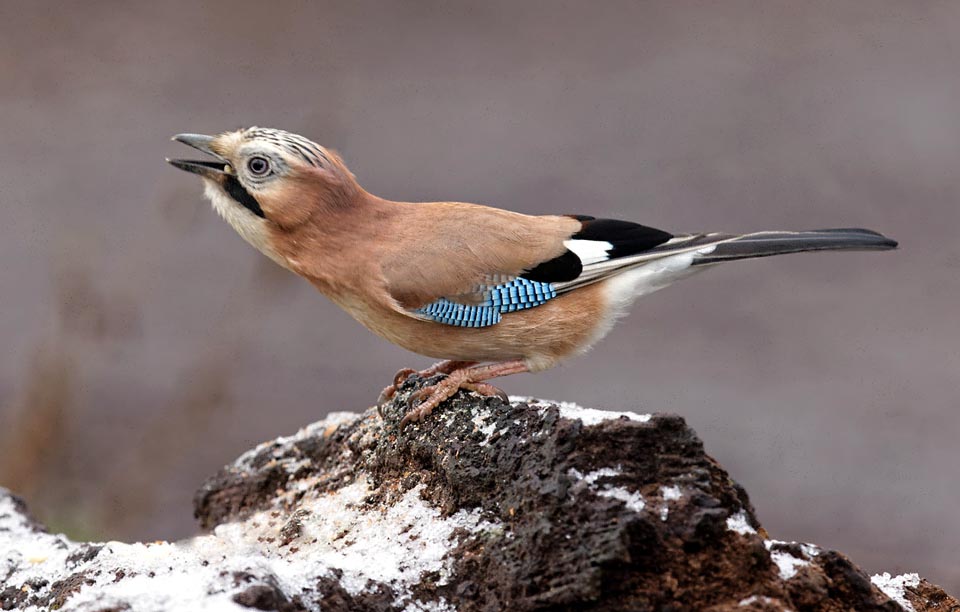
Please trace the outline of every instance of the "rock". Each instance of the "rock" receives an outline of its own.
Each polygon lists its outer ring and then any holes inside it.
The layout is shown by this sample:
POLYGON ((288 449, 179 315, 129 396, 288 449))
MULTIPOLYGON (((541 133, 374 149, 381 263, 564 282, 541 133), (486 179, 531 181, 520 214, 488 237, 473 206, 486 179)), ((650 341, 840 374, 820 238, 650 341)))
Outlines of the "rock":
POLYGON ((292 436, 257 446, 206 482, 195 498, 195 515, 207 533, 178 542, 83 544, 46 532, 11 493, 0 494, 0 609, 127 610, 427 611, 474 610, 846 611, 949 610, 960 603, 916 575, 868 577, 842 554, 812 545, 771 540, 760 526, 747 495, 704 450, 701 441, 679 416, 607 412, 516 398, 510 404, 462 393, 422 424, 398 429, 404 398, 422 382, 412 377, 381 420, 372 409, 363 414, 336 413, 292 436))

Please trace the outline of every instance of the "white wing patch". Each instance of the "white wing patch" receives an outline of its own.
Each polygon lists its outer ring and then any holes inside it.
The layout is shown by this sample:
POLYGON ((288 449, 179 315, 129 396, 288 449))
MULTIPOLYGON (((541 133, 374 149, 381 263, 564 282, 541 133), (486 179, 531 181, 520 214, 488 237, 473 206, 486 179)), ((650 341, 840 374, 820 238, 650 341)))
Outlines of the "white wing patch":
POLYGON ((609 251, 613 249, 613 245, 609 242, 603 241, 576 239, 569 239, 564 242, 564 246, 575 254, 581 261, 582 265, 586 266, 592 264, 603 262, 609 260, 609 251))

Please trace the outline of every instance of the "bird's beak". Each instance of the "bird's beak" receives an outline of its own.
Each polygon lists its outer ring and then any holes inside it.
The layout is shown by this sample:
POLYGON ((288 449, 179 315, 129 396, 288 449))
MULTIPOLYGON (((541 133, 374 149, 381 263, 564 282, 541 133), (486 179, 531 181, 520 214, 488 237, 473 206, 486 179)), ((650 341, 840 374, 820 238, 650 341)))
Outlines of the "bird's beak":
POLYGON ((211 148, 215 138, 211 136, 187 133, 174 136, 172 140, 180 142, 215 157, 217 161, 199 160, 166 159, 166 161, 175 167, 188 172, 194 173, 207 178, 217 179, 226 174, 232 174, 232 169, 228 161, 211 148))

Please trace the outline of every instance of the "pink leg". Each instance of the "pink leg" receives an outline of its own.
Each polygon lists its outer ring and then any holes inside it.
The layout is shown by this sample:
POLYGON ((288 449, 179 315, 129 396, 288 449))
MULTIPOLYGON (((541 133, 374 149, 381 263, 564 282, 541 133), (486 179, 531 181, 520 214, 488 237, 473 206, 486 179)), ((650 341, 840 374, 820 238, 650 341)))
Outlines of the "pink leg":
POLYGON ((456 394, 461 389, 465 389, 485 395, 492 395, 507 398, 503 391, 484 382, 490 379, 529 371, 525 363, 519 360, 493 364, 459 368, 449 373, 448 377, 442 380, 435 385, 423 388, 410 397, 410 401, 423 401, 407 413, 400 423, 401 430, 408 422, 417 422, 422 420, 444 401, 456 394))
POLYGON ((416 374, 421 378, 428 378, 437 374, 449 374, 455 370, 475 365, 478 362, 468 361, 462 361, 446 360, 437 363, 424 370, 418 372, 409 368, 404 368, 398 371, 394 376, 393 383, 382 390, 378 398, 377 407, 381 406, 388 401, 394 396, 401 385, 411 374, 416 374))

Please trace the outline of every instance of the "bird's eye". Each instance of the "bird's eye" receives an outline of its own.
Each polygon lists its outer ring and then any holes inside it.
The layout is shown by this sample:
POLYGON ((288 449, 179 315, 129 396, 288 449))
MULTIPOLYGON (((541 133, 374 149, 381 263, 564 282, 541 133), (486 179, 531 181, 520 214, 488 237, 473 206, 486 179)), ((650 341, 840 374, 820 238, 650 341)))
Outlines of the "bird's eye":
POLYGON ((270 171, 270 164, 265 158, 257 156, 249 159, 247 163, 248 170, 255 176, 264 176, 270 171))

